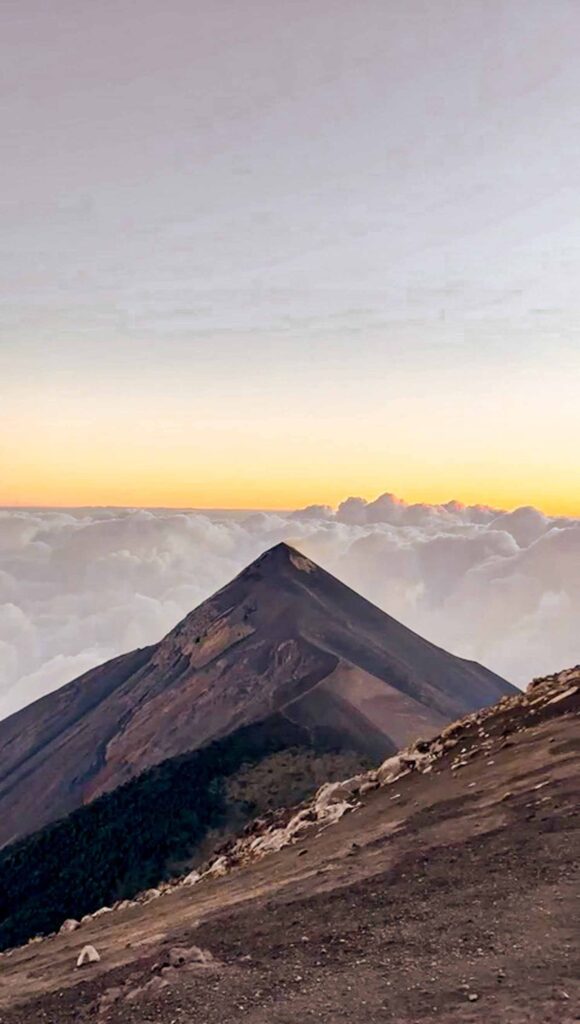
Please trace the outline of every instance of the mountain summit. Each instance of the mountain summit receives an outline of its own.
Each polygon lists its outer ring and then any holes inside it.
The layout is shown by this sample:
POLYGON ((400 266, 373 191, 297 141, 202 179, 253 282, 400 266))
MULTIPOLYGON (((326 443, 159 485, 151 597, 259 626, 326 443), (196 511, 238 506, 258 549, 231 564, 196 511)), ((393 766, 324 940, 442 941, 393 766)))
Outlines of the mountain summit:
POLYGON ((281 717, 300 729, 314 749, 347 750, 378 759, 457 716, 490 703, 514 690, 507 682, 481 666, 449 654, 410 631, 285 543, 272 547, 186 617, 159 644, 124 655, 94 669, 0 723, 0 845, 30 832, 128 781, 154 764, 230 736, 243 727, 281 717))

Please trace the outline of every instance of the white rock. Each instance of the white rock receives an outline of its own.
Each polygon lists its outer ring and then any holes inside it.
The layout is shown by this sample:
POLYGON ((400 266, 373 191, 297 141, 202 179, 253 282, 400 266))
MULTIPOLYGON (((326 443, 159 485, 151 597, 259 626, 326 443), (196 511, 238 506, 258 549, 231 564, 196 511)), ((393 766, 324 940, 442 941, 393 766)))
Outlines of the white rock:
POLYGON ((400 759, 402 768, 422 772, 431 764, 432 760, 430 753, 421 753, 417 751, 410 751, 400 753, 400 759))
POLYGON ((374 790, 378 788, 379 784, 378 780, 369 780, 361 785, 359 792, 360 796, 364 796, 365 794, 374 790))
POLYGON ((210 877, 221 877, 225 875, 228 869, 226 857, 224 856, 219 856, 216 860, 208 869, 204 874, 210 877))
POLYGON ((393 781, 401 774, 402 768, 401 758, 398 755, 394 755, 383 762, 377 770, 377 777, 380 785, 386 785, 393 781))
POLYGON ((322 811, 332 804, 341 802, 350 796, 357 794, 365 779, 365 775, 360 775, 338 782, 326 783, 318 790, 314 799, 314 810, 318 812, 322 811))
POLYGON ((68 919, 64 921, 59 930, 59 934, 70 933, 76 930, 80 927, 80 922, 75 919, 68 919))
POLYGON ((194 870, 187 875, 182 879, 182 884, 191 886, 196 884, 201 878, 200 871, 194 870))
POLYGON ((101 958, 94 946, 90 945, 85 945, 82 949, 78 957, 76 965, 78 969, 88 964, 99 962, 101 958))
POLYGON ((564 700, 578 692, 579 686, 573 686, 568 689, 547 701, 547 705, 552 705, 564 700))
POLYGON ((323 818, 323 822, 328 825, 336 823, 344 814, 353 809, 353 805, 347 801, 340 801, 329 806, 323 818))

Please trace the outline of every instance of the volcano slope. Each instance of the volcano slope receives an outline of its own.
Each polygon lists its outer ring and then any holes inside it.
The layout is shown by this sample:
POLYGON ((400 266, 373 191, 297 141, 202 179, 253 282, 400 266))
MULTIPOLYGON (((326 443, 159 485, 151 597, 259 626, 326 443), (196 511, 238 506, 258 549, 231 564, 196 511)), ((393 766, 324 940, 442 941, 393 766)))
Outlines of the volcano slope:
POLYGON ((281 715, 308 736, 308 749, 349 751, 378 760, 419 735, 431 732, 461 713, 491 703, 514 687, 478 664, 454 657, 408 630, 285 543, 272 548, 178 624, 161 643, 128 654, 100 666, 0 723, 0 845, 10 843, 129 781, 152 766, 231 735, 241 728, 281 715))
MULTIPOLYGON (((332 1024, 415 1024, 421 1020, 452 1024, 569 1024, 580 1019, 579 906, 580 815, 578 793, 580 754, 580 667, 532 684, 528 691, 465 718, 348 787, 350 808, 336 824, 322 827, 315 817, 284 849, 258 857, 236 867, 227 853, 224 878, 206 877, 192 887, 182 884, 150 902, 94 917, 78 928, 0 957, 0 1024, 109 1022, 113 1024, 294 1024, 305 1019, 332 1024), (77 971, 76 958, 85 943, 97 947, 101 961, 77 971)), ((262 823, 255 831, 265 837, 273 827, 262 823)))

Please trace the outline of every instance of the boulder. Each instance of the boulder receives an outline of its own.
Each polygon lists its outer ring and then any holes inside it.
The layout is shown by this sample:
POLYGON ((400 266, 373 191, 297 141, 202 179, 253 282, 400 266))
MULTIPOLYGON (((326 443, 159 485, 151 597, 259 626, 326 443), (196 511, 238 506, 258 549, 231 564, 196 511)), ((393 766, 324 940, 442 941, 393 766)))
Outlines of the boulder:
POLYGON ((424 771, 430 763, 431 760, 429 754, 412 751, 412 752, 402 754, 400 757, 401 765, 403 769, 409 769, 417 771, 424 771))
POLYGON ((395 780, 401 773, 403 769, 401 759, 398 755, 394 755, 383 762, 377 770, 377 778, 380 786, 386 785, 395 780))
POLYGON ((141 904, 148 903, 157 898, 161 896, 161 891, 156 888, 152 888, 139 893, 134 899, 133 903, 141 904))
POLYGON ((221 877, 228 873, 228 863, 226 857, 222 855, 213 862, 204 874, 210 877, 221 877))
POLYGON ((314 801, 314 808, 318 816, 330 806, 335 803, 340 803, 358 793, 364 778, 363 776, 356 776, 343 781, 333 782, 324 784, 317 792, 314 801))
POLYGON ((379 784, 378 780, 372 779, 362 784, 359 791, 359 795, 362 796, 378 788, 379 784))
POLYGON ((416 740, 411 748, 419 753, 429 753, 433 740, 420 738, 416 740))
POLYGON ((71 918, 64 921, 59 930, 59 934, 64 934, 73 932, 80 927, 80 921, 71 918))

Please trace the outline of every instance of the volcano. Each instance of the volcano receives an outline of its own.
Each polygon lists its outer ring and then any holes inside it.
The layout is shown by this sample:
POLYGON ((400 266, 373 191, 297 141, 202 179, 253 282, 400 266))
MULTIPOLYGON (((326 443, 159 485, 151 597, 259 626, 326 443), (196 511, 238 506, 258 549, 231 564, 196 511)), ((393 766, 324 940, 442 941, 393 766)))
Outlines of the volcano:
POLYGON ((123 655, 90 671, 0 723, 0 844, 5 844, 67 814, 165 760, 195 750, 275 716, 295 725, 313 750, 343 750, 378 761, 420 735, 429 735, 448 721, 515 691, 509 683, 480 665, 452 655, 425 640, 364 599, 291 546, 281 543, 269 550, 185 618, 158 644, 123 655))

